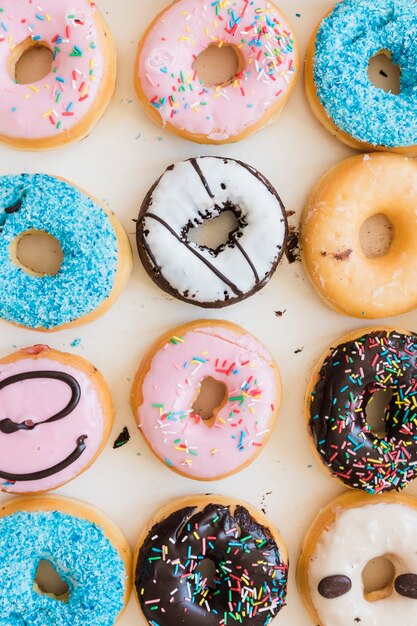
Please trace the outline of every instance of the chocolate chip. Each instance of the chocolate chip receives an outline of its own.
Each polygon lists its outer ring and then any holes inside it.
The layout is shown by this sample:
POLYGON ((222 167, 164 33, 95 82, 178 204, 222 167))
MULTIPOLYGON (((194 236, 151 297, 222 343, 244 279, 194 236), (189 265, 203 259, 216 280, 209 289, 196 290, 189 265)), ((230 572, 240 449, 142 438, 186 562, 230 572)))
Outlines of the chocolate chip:
POLYGON ((333 576, 330 576, 322 579, 318 586, 318 591, 321 596, 327 599, 334 599, 339 597, 347 593, 352 588, 352 583, 349 577, 342 575, 337 575, 333 576))
POLYGON ((129 442, 130 438, 130 435, 127 427, 124 427, 122 431, 119 435, 115 441, 113 445, 113 449, 117 449, 125 445, 129 442))
POLYGON ((398 594, 405 597, 413 599, 417 599, 417 575, 413 574, 404 574, 397 577, 394 584, 395 589, 398 594))
POLYGON ((8 214, 12 214, 20 210, 20 209, 22 205, 22 201, 21 200, 6 208, 5 209, 5 213, 8 214))

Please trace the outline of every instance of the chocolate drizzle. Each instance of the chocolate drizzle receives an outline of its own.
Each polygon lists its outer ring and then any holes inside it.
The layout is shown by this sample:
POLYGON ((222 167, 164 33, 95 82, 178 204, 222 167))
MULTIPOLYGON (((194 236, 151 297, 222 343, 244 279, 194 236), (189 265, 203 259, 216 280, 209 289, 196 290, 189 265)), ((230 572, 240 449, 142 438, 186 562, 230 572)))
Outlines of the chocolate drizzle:
POLYGON ((12 214, 19 211, 21 209, 22 203, 24 201, 20 200, 13 205, 12 205, 4 209, 5 213, 8 214, 12 214))
POLYGON ((77 445, 74 451, 65 459, 59 463, 49 468, 32 473, 22 474, 17 474, 5 472, 0 469, 0 477, 7 481, 14 483, 17 482, 26 482, 40 480, 44 479, 62 471, 72 464, 79 458, 86 448, 85 440, 88 438, 87 435, 82 435, 77 440, 77 445))
MULTIPOLYGON (((216 157, 202 157, 189 159, 190 164, 197 174, 209 197, 213 202, 213 206, 204 213, 197 212, 188 225, 184 224, 181 232, 174 229, 163 218, 158 215, 158 211, 152 212, 151 208, 154 200, 154 194, 164 175, 150 189, 142 204, 137 222, 137 230, 136 235, 139 255, 144 266, 149 275, 158 286, 171 295, 184 301, 206 308, 220 308, 249 297, 264 287, 272 275, 282 257, 288 238, 288 226, 284 206, 278 194, 270 182, 259 172, 254 168, 238 160, 216 157), (236 163, 264 185, 270 194, 275 197, 282 212, 282 220, 284 233, 282 242, 277 242, 275 259, 271 258, 271 266, 260 274, 249 254, 244 248, 239 240, 243 230, 247 225, 240 214, 240 208, 228 200, 216 203, 216 196, 202 171, 200 163, 204 158, 221 160, 226 164, 230 162, 236 163), (219 288, 218 300, 205 301, 199 284, 183 290, 171 284, 164 275, 164 271, 159 262, 156 251, 147 240, 151 227, 146 221, 148 217, 159 222, 174 238, 184 246, 219 279, 225 284, 224 292, 219 288), (187 238, 188 230, 192 227, 198 226, 205 220, 211 220, 225 211, 232 211, 237 219, 238 227, 229 236, 228 241, 220 246, 215 250, 210 250, 210 255, 201 253, 206 246, 191 245, 187 238), (216 258, 220 256, 226 247, 235 249, 241 253, 253 273, 255 279, 251 287, 243 292, 236 283, 227 276, 211 262, 209 256, 216 258)), ((224 182, 218 181, 219 185, 224 191, 227 187, 224 182)), ((176 168, 173 164, 166 171, 171 171, 176 168)), ((258 242, 261 247, 263 242, 258 242)))
POLYGON ((59 421, 71 413, 79 403, 81 395, 81 390, 78 381, 71 375, 63 372, 53 371, 33 371, 31 372, 25 372, 12 376, 0 381, 0 391, 8 386, 27 380, 40 379, 47 379, 58 380, 68 385, 71 390, 72 395, 68 403, 63 409, 46 420, 39 422, 28 421, 20 423, 15 422, 7 418, 0 420, 0 431, 4 434, 12 434, 21 430, 32 430, 40 425, 59 421))
POLYGON ((417 394, 417 337, 382 330, 370 333, 350 342, 338 345, 325 360, 311 396, 309 425, 317 449, 323 461, 330 471, 351 487, 363 489, 371 493, 402 489, 417 475, 417 406, 414 401, 417 394), (393 396, 386 409, 384 418, 386 430, 386 437, 375 435, 371 430, 366 418, 366 408, 375 391, 392 388, 393 396))
POLYGON ((219 270, 212 264, 192 246, 186 241, 178 235, 172 227, 168 223, 158 216, 149 212, 148 212, 143 215, 142 220, 149 218, 156 220, 162 225, 181 243, 191 252, 204 264, 238 296, 243 296, 243 292, 240 291, 238 287, 219 270))
POLYGON ((255 521, 244 507, 238 505, 232 515, 230 508, 212 503, 199 512, 191 506, 175 512, 152 528, 139 551, 135 574, 135 583, 143 614, 149 622, 164 626, 180 623, 184 626, 217 626, 226 612, 228 618, 227 623, 250 624, 254 626, 262 626, 277 614, 284 605, 286 598, 288 565, 281 559, 278 547, 269 530, 255 521), (210 580, 200 569, 204 561, 212 561, 213 575, 210 580))
POLYGON ((196 171, 200 179, 210 198, 214 199, 214 195, 211 190, 207 180, 204 175, 197 161, 197 159, 193 158, 189 160, 193 167, 196 171))

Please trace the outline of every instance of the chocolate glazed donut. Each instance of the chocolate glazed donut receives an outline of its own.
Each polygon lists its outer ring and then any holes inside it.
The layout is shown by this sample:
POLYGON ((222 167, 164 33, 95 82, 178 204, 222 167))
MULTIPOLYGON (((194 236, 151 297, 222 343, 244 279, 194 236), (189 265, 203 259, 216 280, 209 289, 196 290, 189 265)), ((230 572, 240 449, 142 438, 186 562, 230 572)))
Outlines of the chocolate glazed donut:
POLYGON ((240 161, 217 157, 199 157, 171 165, 152 187, 142 203, 137 224, 137 245, 142 264, 153 281, 162 289, 178 299, 206 308, 220 308, 249 297, 264 287, 276 269, 285 249, 288 235, 288 229, 285 208, 277 192, 268 180, 254 168, 240 161), (229 234, 226 242, 213 249, 188 239, 190 230, 218 217, 225 212, 233 212, 237 225, 229 234))
POLYGON ((153 526, 139 548, 135 571, 135 584, 142 612, 151 625, 170 626, 176 623, 191 626, 203 623, 207 626, 218 626, 224 618, 228 623, 250 624, 254 626, 263 626, 269 623, 285 604, 288 568, 284 549, 280 549, 269 528, 262 526, 244 506, 236 505, 232 514, 231 507, 210 503, 196 513, 196 507, 181 508, 153 526), (207 561, 212 561, 212 575, 207 573, 207 561))
POLYGON ((361 334, 351 333, 349 342, 342 340, 326 357, 313 380, 307 399, 307 414, 310 430, 316 449, 322 460, 332 473, 348 486, 365 490, 369 493, 378 493, 394 490, 401 491, 417 474, 417 335, 391 329, 375 329, 361 334), (373 434, 367 421, 366 408, 376 391, 392 389, 392 397, 385 410, 385 436, 373 434))

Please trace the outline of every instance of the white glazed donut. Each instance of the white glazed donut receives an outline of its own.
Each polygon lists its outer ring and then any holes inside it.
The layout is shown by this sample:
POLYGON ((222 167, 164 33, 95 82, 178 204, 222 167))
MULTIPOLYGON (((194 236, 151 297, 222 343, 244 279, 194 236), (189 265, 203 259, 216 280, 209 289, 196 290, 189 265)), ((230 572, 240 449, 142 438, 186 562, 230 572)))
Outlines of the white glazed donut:
POLYGON ((314 623, 323 626, 415 626, 417 619, 417 499, 402 494, 376 497, 363 494, 347 493, 338 498, 322 511, 311 527, 305 541, 298 569, 298 586, 314 623), (394 579, 383 589, 366 593, 361 575, 368 562, 382 556, 388 556, 395 569, 394 579))
POLYGON ((181 300, 205 307, 219 308, 246 298, 263 288, 275 270, 283 254, 287 238, 287 223, 284 205, 272 185, 255 169, 239 161, 217 157, 202 157, 177 163, 169 167, 148 193, 142 205, 137 225, 137 241, 140 258, 146 270, 155 283, 167 292, 181 300), (216 217, 225 211, 233 211, 239 226, 231 232, 227 242, 215 250, 188 240, 188 230, 216 217))

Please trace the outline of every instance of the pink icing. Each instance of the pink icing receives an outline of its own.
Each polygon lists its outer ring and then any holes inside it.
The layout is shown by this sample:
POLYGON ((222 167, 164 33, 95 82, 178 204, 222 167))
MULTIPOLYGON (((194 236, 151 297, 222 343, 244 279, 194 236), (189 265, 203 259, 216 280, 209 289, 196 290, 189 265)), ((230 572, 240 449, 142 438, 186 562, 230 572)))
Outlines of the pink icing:
POLYGON ((139 62, 138 72, 143 92, 151 104, 156 108, 164 123, 169 122, 181 130, 206 135, 214 141, 222 141, 240 133, 257 122, 271 106, 284 97, 294 77, 296 57, 291 27, 276 7, 264 0, 219 0, 215 2, 208 0, 177 0, 154 25, 146 37, 139 62), (231 44, 238 47, 244 63, 244 71, 227 86, 203 88, 192 66, 195 58, 211 44, 231 44))
POLYGON ((89 0, 44 0, 37 2, 30 0, 4 0, 1 5, 0 24, 0 75, 1 87, 0 110, 0 134, 16 138, 40 139, 53 136, 60 132, 67 131, 77 125, 93 105, 98 93, 103 73, 104 58, 102 53, 94 20, 95 4, 89 0), (16 84, 9 75, 7 61, 13 48, 29 37, 46 45, 56 54, 50 73, 44 78, 29 85, 16 84))
POLYGON ((277 395, 276 372, 272 359, 268 352, 250 335, 239 335, 221 327, 207 327, 203 327, 188 332, 181 338, 175 338, 155 354, 143 383, 143 402, 138 411, 138 418, 145 437, 156 454, 169 465, 194 478, 201 479, 212 479, 235 471, 249 460, 264 444, 269 433, 277 395), (212 427, 191 412, 191 408, 202 380, 210 376, 226 385, 229 399, 218 414, 212 427))
MULTIPOLYGON (((31 430, 23 430, 10 434, 0 433, 0 470, 8 473, 21 474, 37 472, 50 468, 66 459, 75 450, 78 437, 87 434, 86 449, 72 465, 52 476, 41 480, 8 484, 0 477, 1 490, 21 493, 54 489, 59 485, 74 478, 93 459, 101 444, 104 431, 104 416, 96 388, 86 374, 79 370, 47 358, 24 359, 0 366, 0 380, 25 372, 46 370, 63 372, 72 375, 78 382, 81 388, 81 398, 74 411, 61 420, 47 424, 43 424, 31 430)), ((35 423, 47 419, 65 407, 71 397, 71 390, 64 382, 48 379, 34 379, 15 383, 0 390, 0 420, 7 418, 19 423, 30 419, 35 423)))

